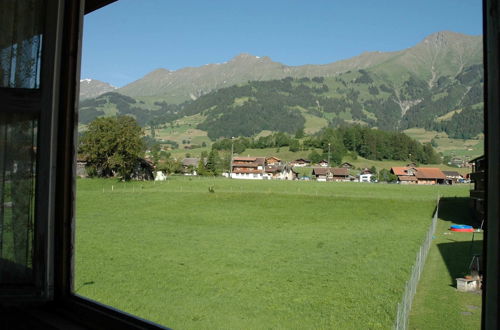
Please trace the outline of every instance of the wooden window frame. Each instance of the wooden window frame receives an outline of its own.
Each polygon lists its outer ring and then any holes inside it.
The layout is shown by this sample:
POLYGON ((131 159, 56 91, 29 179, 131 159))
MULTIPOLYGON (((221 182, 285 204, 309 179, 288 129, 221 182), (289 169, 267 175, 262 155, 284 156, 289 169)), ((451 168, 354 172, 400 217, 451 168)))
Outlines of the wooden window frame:
MULTIPOLYGON (((46 216, 53 220, 53 235, 47 231, 47 244, 52 252, 53 260, 49 256, 45 264, 48 270, 53 269, 53 282, 49 274, 44 285, 50 286, 49 291, 53 292, 49 303, 36 307, 37 312, 47 315, 55 313, 76 324, 94 328, 119 329, 166 329, 158 325, 74 294, 73 288, 74 261, 73 256, 74 240, 75 170, 77 114, 80 70, 81 44, 84 12, 102 7, 107 0, 78 0, 46 0, 50 3, 59 5, 52 13, 59 16, 57 25, 53 27, 56 56, 52 72, 45 72, 46 79, 50 79, 50 92, 42 104, 53 111, 44 113, 52 124, 42 139, 42 144, 49 152, 44 160, 49 166, 42 169, 49 171, 47 191, 50 193, 43 198, 46 206, 40 216, 46 216), (57 157, 54 152, 57 146, 57 157)), ((486 176, 487 188, 486 194, 487 224, 484 246, 485 274, 482 314, 482 329, 497 329, 499 325, 499 279, 500 205, 500 113, 500 15, 499 0, 483 0, 485 89, 485 153, 488 171, 486 176)), ((5 96, 0 89, 0 98, 4 100, 9 99, 16 105, 16 98, 5 96)))

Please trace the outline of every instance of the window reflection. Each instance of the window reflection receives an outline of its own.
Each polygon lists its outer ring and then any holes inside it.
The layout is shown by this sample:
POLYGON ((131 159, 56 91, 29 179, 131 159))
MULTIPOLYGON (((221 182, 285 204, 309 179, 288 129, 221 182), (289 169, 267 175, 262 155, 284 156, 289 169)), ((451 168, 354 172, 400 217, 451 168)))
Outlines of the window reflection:
POLYGON ((32 275, 34 220, 34 202, 35 180, 37 119, 32 115, 8 114, 0 114, 0 284, 28 284, 33 281, 32 275))
POLYGON ((0 87, 19 88, 39 88, 40 82, 40 68, 41 56, 43 16, 42 8, 43 4, 43 0, 18 0, 14 1, 0 1, 0 87))

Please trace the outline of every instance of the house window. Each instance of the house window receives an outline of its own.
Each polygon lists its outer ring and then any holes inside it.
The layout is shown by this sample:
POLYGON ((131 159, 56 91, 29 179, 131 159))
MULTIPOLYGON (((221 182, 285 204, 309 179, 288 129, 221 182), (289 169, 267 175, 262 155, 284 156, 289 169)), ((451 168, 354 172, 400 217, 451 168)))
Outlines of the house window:
POLYGON ((38 139, 41 94, 39 90, 40 86, 40 73, 42 58, 41 48, 44 24, 43 15, 43 1, 27 0, 23 1, 0 1, 0 96, 2 100, 0 108, 0 286, 35 286, 34 258, 41 258, 35 250, 35 229, 37 224, 35 214, 36 169, 37 165, 36 154, 38 139))

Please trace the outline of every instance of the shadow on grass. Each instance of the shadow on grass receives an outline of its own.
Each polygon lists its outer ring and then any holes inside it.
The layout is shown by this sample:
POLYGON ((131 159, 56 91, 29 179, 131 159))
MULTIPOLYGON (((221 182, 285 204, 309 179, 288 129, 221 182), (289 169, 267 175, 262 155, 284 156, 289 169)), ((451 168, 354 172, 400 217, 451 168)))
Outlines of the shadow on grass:
MULTIPOLYGON (((455 279, 464 276, 468 274, 473 255, 481 255, 483 246, 482 235, 470 233, 456 233, 465 235, 459 240, 452 238, 448 238, 449 242, 437 244, 439 250, 448 270, 450 277, 450 286, 455 286, 455 279), (467 236, 471 240, 464 240, 467 236), (474 234, 474 242, 471 241, 474 234)), ((473 214, 469 204, 470 199, 466 197, 448 197, 440 199, 439 212, 439 217, 440 221, 446 221, 458 224, 470 225, 476 228, 479 226, 474 220, 473 214)))
POLYGON ((455 287, 455 279, 469 274, 469 269, 474 254, 480 254, 482 249, 482 240, 480 241, 474 241, 474 244, 470 241, 455 242, 443 243, 437 244, 438 248, 447 267, 450 277, 450 285, 455 287))
POLYGON ((470 198, 466 197, 444 197, 440 199, 439 212, 439 218, 445 221, 449 221, 458 224, 470 225, 476 227, 478 226, 474 218, 473 212, 470 206, 470 198))

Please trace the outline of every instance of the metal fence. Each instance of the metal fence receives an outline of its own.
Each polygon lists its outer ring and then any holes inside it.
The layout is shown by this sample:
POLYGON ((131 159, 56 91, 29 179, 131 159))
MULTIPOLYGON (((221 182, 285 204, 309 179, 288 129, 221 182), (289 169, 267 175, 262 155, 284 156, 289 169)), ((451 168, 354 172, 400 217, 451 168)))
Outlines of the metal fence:
POLYGON ((439 207, 439 196, 437 199, 436 210, 433 217, 432 222, 426 235, 426 237, 416 257, 415 263, 412 268, 410 279, 406 282, 405 290, 401 301, 398 305, 396 319, 394 325, 394 329, 407 329, 409 322, 409 316, 419 280, 425 264, 426 258, 432 242, 436 227, 439 207))

